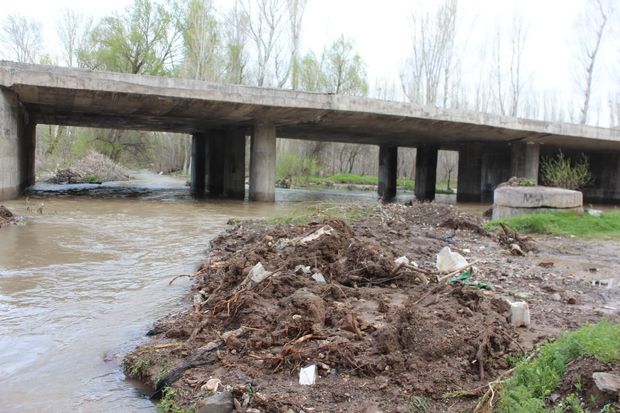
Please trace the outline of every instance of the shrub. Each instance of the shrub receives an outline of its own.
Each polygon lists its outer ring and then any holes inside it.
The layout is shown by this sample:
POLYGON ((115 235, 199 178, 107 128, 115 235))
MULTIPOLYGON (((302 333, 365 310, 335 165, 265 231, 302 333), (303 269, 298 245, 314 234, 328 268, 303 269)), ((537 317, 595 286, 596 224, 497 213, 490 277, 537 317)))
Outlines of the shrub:
POLYGON ((277 157, 276 168, 276 174, 278 178, 282 178, 300 176, 309 176, 318 175, 320 168, 319 162, 315 159, 311 158, 307 158, 293 152, 285 152, 277 157))
POLYGON ((590 171, 588 158, 582 153, 580 160, 574 163, 560 151, 556 157, 550 158, 543 158, 541 166, 541 173, 543 182, 545 185, 558 187, 575 190, 583 187, 592 182, 592 175, 590 171))

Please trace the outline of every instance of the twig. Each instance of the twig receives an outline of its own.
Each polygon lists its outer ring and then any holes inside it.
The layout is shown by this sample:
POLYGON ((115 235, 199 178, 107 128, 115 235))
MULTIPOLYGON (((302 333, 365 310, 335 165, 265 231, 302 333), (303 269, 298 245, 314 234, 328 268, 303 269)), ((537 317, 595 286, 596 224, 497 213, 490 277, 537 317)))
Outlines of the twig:
POLYGON ((169 283, 168 285, 172 285, 173 282, 179 278, 186 277, 191 277, 189 278, 202 274, 203 272, 203 270, 202 269, 190 274, 184 274, 178 275, 172 278, 169 283))

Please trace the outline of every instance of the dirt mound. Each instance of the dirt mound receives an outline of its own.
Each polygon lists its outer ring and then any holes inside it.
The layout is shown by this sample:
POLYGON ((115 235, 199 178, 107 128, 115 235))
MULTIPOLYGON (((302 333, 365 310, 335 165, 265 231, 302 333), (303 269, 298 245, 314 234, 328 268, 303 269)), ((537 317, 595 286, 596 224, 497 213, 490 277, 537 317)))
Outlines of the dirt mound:
POLYGON ((17 218, 12 212, 5 207, 1 205, 0 206, 0 228, 16 222, 17 218))
MULTIPOLYGON (((378 215, 351 226, 342 221, 330 219, 303 225, 281 225, 270 227, 248 223, 237 225, 213 241, 208 261, 196 273, 192 308, 185 313, 158 322, 150 333, 169 340, 165 344, 143 346, 125 358, 125 370, 128 375, 151 384, 159 397, 167 387, 179 389, 175 394, 180 405, 190 405, 207 394, 200 388, 213 376, 231 389, 240 406, 278 412, 311 406, 318 411, 351 411, 352 396, 364 403, 385 403, 391 411, 410 402, 412 395, 430 399, 437 409, 444 405, 442 396, 451 391, 475 387, 507 366, 506 356, 517 349, 515 332, 508 322, 509 308, 505 300, 496 298, 494 293, 446 283, 426 283, 436 271, 433 266, 434 254, 445 244, 439 235, 446 231, 440 224, 465 218, 450 208, 422 204, 414 207, 394 206, 382 207, 378 215), (317 365, 319 379, 312 387, 297 384, 300 368, 317 365), (394 259, 406 255, 416 260, 416 265, 397 266, 394 259), (394 241, 410 230, 413 234, 404 245, 394 241)), ((452 230, 473 239, 481 233, 475 225, 457 225, 452 230)))
POLYGON ((107 181, 122 181, 130 178, 126 169, 116 163, 108 157, 97 152, 92 151, 70 168, 63 169, 59 169, 52 178, 49 179, 48 182, 55 183, 99 183, 107 181))
POLYGON ((563 376, 561 387, 550 397, 549 406, 555 406, 559 404, 568 405, 567 399, 574 398, 578 403, 589 411, 597 412, 601 411, 616 411, 620 409, 620 405, 617 394, 612 394, 603 392, 598 389, 592 377, 593 373, 598 372, 602 372, 620 375, 620 362, 604 363, 593 357, 581 357, 571 363, 566 370, 563 376))

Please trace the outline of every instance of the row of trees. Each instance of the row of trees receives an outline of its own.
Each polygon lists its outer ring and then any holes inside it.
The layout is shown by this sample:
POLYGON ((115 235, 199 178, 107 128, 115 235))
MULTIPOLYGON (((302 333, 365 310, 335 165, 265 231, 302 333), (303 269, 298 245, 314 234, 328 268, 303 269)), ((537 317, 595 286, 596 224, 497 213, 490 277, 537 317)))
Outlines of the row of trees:
MULTIPOLYGON (((572 102, 559 102, 555 96, 534 93, 523 63, 529 44, 526 21, 517 15, 509 26, 498 30, 494 38, 487 39, 479 60, 478 77, 463 69, 467 53, 472 53, 464 45, 469 36, 466 22, 462 21, 458 0, 442 0, 432 10, 414 11, 410 19, 411 39, 408 56, 403 62, 398 80, 377 81, 374 89, 370 90, 365 64, 351 39, 341 35, 318 51, 303 50, 304 18, 307 0, 233 0, 229 8, 217 10, 213 0, 136 0, 122 12, 95 20, 74 10, 63 10, 56 25, 61 48, 60 56, 50 54, 43 40, 41 24, 23 15, 8 15, 1 26, 5 58, 25 62, 61 64, 65 66, 263 86, 338 94, 376 97, 448 108, 461 108, 507 115, 587 123, 592 117, 592 99, 602 45, 610 35, 611 22, 615 15, 612 0, 584 0, 584 10, 578 23, 580 29, 576 63, 576 81, 583 95, 577 112, 572 102)), ((189 137, 177 138, 173 144, 163 134, 113 131, 87 132, 81 129, 51 126, 39 132, 42 137, 38 152, 57 162, 67 156, 67 147, 78 151, 91 146, 121 161, 147 164, 166 171, 188 168, 189 137)), ((357 145, 295 142, 294 152, 307 154, 333 169, 337 167, 346 172, 358 172, 371 162, 376 163, 376 151, 357 145)), ((618 122, 620 111, 619 99, 610 100, 611 122, 618 122)))

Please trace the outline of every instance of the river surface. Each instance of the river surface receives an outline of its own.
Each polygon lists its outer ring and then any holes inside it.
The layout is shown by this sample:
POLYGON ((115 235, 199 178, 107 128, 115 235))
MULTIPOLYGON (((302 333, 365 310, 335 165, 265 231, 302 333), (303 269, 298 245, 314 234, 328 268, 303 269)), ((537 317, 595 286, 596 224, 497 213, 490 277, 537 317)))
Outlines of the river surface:
POLYGON ((374 202, 376 198, 373 192, 278 190, 276 204, 268 204, 215 200, 192 200, 182 180, 140 172, 134 182, 65 186, 37 184, 32 197, 3 203, 13 212, 24 217, 22 223, 0 229, 0 412, 111 412, 156 411, 155 406, 124 378, 119 364, 121 356, 145 340, 144 334, 156 319, 181 308, 181 299, 191 285, 189 279, 179 279, 170 287, 167 282, 175 275, 193 272, 202 259, 211 239, 226 228, 228 219, 266 217, 285 212, 303 202, 326 201, 351 201, 374 202))

